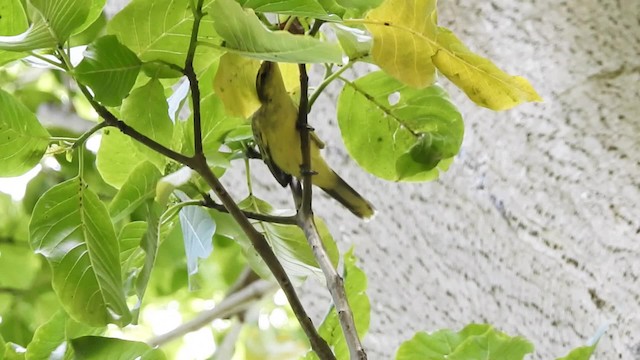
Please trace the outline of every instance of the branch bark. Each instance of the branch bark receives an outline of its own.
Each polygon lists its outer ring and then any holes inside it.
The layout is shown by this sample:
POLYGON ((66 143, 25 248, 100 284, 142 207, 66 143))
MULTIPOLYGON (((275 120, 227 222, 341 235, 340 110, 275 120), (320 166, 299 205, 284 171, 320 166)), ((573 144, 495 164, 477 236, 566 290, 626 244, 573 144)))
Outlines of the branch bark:
POLYGON ((359 338, 355 325, 353 314, 347 298, 343 280, 334 267, 323 244, 314 220, 312 208, 312 179, 313 173, 311 165, 310 140, 310 131, 312 130, 308 124, 308 77, 305 64, 299 64, 301 94, 297 125, 300 131, 302 158, 301 172, 302 176, 302 191, 301 202, 298 212, 298 226, 302 229, 316 259, 325 277, 327 287, 330 292, 349 350, 351 359, 366 360, 367 356, 359 338))

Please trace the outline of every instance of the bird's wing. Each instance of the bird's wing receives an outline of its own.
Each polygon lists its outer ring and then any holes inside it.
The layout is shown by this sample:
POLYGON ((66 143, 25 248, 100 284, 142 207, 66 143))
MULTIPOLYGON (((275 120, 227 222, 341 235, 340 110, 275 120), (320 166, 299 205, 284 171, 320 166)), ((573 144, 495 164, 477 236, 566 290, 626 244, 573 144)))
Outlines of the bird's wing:
POLYGON ((272 174, 281 186, 285 187, 289 185, 291 181, 291 175, 286 173, 273 162, 270 152, 269 145, 266 139, 260 131, 254 131, 254 137, 259 149, 262 156, 262 159, 267 165, 272 174))

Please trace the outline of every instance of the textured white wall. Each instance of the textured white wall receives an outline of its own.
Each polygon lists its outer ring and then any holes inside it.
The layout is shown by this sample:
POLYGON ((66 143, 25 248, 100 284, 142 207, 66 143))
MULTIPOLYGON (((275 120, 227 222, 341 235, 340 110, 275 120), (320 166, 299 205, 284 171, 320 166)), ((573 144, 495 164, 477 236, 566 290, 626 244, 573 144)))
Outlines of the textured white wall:
MULTIPOLYGON (((327 156, 344 177, 378 206, 379 214, 371 223, 361 223, 319 194, 316 213, 325 217, 343 249, 353 244, 369 279, 369 292, 373 307, 372 329, 366 340, 370 359, 390 359, 397 346, 418 330, 457 329, 470 322, 488 322, 511 334, 521 334, 536 344, 534 359, 552 359, 585 342, 604 323, 612 324, 599 346, 599 359, 640 359, 640 100, 640 0, 526 1, 494 0, 490 1, 458 0, 440 2, 441 22, 456 31, 471 48, 488 57, 510 72, 528 77, 546 101, 542 104, 528 105, 500 114, 476 107, 457 90, 451 92, 465 116, 466 132, 463 148, 452 167, 436 182, 420 184, 395 184, 372 178, 347 160, 334 117, 338 88, 324 98, 312 121, 328 144, 327 156)), ((310 282, 306 301, 317 309, 323 309, 322 290, 310 282)))

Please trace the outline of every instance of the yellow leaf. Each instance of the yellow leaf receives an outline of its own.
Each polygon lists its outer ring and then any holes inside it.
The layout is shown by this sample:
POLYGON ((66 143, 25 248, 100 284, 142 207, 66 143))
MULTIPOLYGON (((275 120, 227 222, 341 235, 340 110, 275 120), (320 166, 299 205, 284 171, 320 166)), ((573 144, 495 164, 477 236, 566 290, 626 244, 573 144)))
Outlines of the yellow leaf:
POLYGON ((419 88, 430 86, 434 82, 436 68, 450 80, 459 87, 477 104, 495 110, 506 110, 524 102, 542 101, 540 97, 528 81, 522 77, 509 75, 501 70, 489 60, 470 51, 450 30, 437 26, 436 0, 385 0, 381 6, 370 11, 365 19, 345 20, 348 22, 364 24, 373 36, 372 58, 387 73, 408 85, 419 88))
POLYGON ((248 58, 232 53, 227 53, 221 57, 219 67, 214 80, 214 90, 223 102, 226 111, 228 115, 246 118, 250 117, 259 107, 260 105, 255 88, 255 81, 260 62, 256 60, 248 58))
MULTIPOLYGON (((221 57, 219 67, 214 80, 214 88, 215 92, 223 102, 227 115, 248 118, 261 106, 257 95, 255 85, 257 73, 260 66, 260 61, 238 55, 234 53, 227 53, 221 57)), ((285 87, 296 103, 299 101, 299 89, 300 89, 298 65, 289 63, 279 63, 285 85, 285 87)))
POLYGON ((382 5, 370 11, 366 16, 365 25, 373 37, 372 57, 375 63, 381 67, 384 71, 406 84, 418 88, 422 88, 432 85, 435 80, 435 68, 430 58, 439 50, 434 41, 426 41, 426 39, 435 39, 437 33, 436 18, 436 0, 386 0, 382 5))
POLYGON ((451 31, 445 28, 440 28, 436 40, 441 47, 433 57, 433 62, 441 73, 465 92, 469 98, 479 105, 494 110, 504 110, 509 109, 523 102, 537 102, 542 100, 530 83, 523 77, 509 75, 501 70, 489 60, 471 52, 451 31))

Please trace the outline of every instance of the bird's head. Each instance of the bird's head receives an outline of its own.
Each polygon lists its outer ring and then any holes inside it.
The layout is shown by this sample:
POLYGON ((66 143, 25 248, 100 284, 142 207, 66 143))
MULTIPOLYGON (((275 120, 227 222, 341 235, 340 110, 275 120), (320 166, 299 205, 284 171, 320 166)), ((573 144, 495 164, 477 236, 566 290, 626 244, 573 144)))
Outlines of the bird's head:
POLYGON ((256 77, 256 92, 261 103, 265 103, 272 99, 277 92, 284 90, 284 85, 280 71, 277 63, 268 61, 264 61, 259 70, 256 77))

